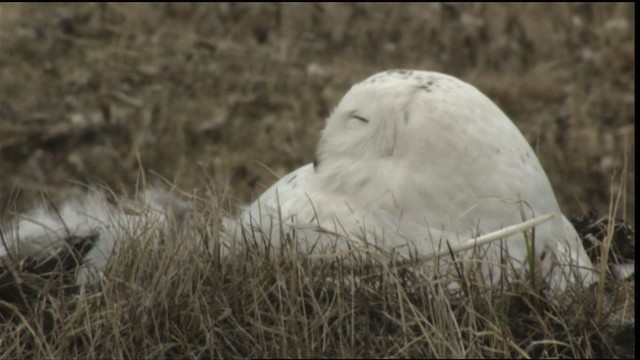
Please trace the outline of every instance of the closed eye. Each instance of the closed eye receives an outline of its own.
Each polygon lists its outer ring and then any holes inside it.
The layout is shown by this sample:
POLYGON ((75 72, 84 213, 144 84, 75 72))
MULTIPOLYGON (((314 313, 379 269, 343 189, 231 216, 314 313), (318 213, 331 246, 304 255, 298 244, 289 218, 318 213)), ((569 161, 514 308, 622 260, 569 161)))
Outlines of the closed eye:
POLYGON ((369 120, 365 118, 354 114, 353 117, 354 118, 364 123, 369 123, 369 120))

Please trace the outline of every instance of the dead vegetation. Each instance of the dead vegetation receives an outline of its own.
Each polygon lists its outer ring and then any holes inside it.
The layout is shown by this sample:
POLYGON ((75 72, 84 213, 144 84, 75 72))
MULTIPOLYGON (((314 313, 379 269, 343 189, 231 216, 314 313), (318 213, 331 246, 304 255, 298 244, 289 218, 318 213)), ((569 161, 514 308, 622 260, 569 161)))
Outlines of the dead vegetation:
MULTIPOLYGON (((584 214, 591 207, 608 214, 611 198, 623 193, 616 216, 630 223, 635 219, 635 89, 634 4, 227 4, 0 4, 0 219, 34 205, 43 190, 61 200, 74 182, 106 184, 120 195, 134 192, 141 171, 166 177, 186 192, 202 194, 232 192, 231 199, 209 199, 199 231, 216 233, 219 210, 238 200, 248 201, 276 179, 261 164, 281 175, 311 160, 325 118, 351 84, 388 67, 444 71, 474 84, 496 102, 515 122, 533 146, 549 176, 561 206, 566 214, 584 214)), ((338 262, 320 265, 293 258, 267 258, 249 251, 246 262, 220 264, 213 251, 183 238, 169 237, 163 247, 151 251, 132 241, 111 268, 107 281, 81 291, 70 284, 62 266, 5 270, 0 283, 20 286, 0 289, 0 358, 226 357, 634 357, 634 283, 607 279, 606 285, 572 291, 556 300, 525 283, 513 283, 488 295, 471 285, 466 297, 449 294, 444 279, 423 279, 411 272, 390 271, 368 275, 371 264, 348 270, 338 262), (356 274, 366 279, 356 285, 348 282, 356 274)))
POLYGON ((67 260, 83 250, 76 246, 60 254, 58 263, 31 259, 14 266, 5 266, 0 273, 0 358, 187 358, 321 357, 395 357, 428 358, 474 357, 539 358, 634 357, 634 283, 614 279, 607 274, 602 281, 608 285, 569 289, 566 293, 553 295, 527 278, 501 281, 498 286, 487 288, 473 267, 465 266, 456 278, 405 267, 385 266, 373 257, 360 257, 356 262, 340 258, 320 262, 303 256, 295 249, 295 239, 281 252, 257 252, 255 246, 244 247, 231 261, 218 258, 219 198, 202 199, 191 232, 185 235, 170 229, 157 247, 156 231, 147 231, 134 241, 123 241, 104 278, 96 284, 82 288, 73 284, 74 269, 67 260), (462 286, 451 287, 454 281, 462 286))

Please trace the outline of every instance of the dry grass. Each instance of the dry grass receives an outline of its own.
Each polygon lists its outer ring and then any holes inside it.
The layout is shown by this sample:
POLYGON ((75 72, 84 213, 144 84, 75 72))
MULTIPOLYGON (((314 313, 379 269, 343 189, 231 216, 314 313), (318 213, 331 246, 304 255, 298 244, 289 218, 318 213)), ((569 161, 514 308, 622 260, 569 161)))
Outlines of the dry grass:
MULTIPOLYGON (((43 190, 61 200, 74 182, 106 184, 120 195, 134 192, 141 171, 170 179, 181 189, 205 197, 233 190, 231 197, 208 197, 198 213, 200 220, 194 229, 215 240, 221 211, 237 200, 248 201, 275 180, 263 163, 280 175, 312 160, 322 121, 352 83, 388 67, 444 71, 474 84, 503 108, 535 148, 566 214, 576 214, 595 207, 601 214, 617 208, 619 218, 635 220, 635 61, 634 4, 474 4, 470 5, 394 4, 133 4, 1 4, 0 9, 0 219, 34 205, 43 190), (616 194, 624 194, 617 207, 609 205, 616 194)), ((556 299, 523 281, 487 292, 471 280, 465 296, 448 293, 445 279, 426 279, 411 271, 373 271, 374 263, 348 268, 339 262, 319 264, 293 257, 271 258, 246 250, 245 260, 222 265, 213 251, 189 236, 172 235, 158 248, 143 248, 145 241, 129 242, 110 269, 107 281, 83 290, 70 285, 62 267, 53 267, 48 275, 32 275, 24 268, 2 273, 2 285, 11 276, 12 290, 1 289, 0 314, 0 358, 232 357, 634 357, 635 351, 633 313, 635 284, 607 278, 600 286, 570 292, 556 299)))
POLYGON ((300 255, 294 247, 287 247, 281 252, 257 252, 255 246, 242 247, 233 260, 222 261, 217 254, 219 221, 221 215, 220 198, 200 200, 192 226, 186 234, 171 228, 159 239, 156 231, 143 232, 139 238, 122 242, 102 281, 82 289, 73 284, 73 267, 63 268, 64 261, 46 270, 35 261, 5 268, 0 275, 0 358, 144 358, 359 357, 474 357, 539 358, 634 357, 634 283, 604 277, 602 286, 569 289, 566 293, 552 295, 526 278, 500 282, 499 286, 488 289, 472 267, 463 268, 458 279, 405 267, 384 266, 372 257, 315 261, 300 255), (453 281, 463 285, 458 290, 449 286, 453 281))

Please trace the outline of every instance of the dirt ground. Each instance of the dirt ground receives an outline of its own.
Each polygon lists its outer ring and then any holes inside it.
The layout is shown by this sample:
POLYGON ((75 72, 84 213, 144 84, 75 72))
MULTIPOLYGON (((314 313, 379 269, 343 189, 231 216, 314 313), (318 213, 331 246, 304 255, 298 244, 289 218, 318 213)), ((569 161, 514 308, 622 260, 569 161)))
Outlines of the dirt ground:
POLYGON ((249 201, 277 179, 271 171, 280 176, 312 160, 323 121, 352 84, 376 72, 391 68, 407 68, 447 72, 479 87, 509 115, 536 150, 564 211, 569 215, 585 213, 590 207, 606 214, 611 197, 625 189, 619 216, 631 223, 635 216, 635 89, 634 4, 286 4, 4 4, 0 5, 0 215, 5 216, 8 209, 25 210, 45 191, 58 199, 78 184, 106 184, 120 194, 133 192, 143 168, 149 182, 157 173, 190 193, 210 187, 228 190, 240 201, 249 201))

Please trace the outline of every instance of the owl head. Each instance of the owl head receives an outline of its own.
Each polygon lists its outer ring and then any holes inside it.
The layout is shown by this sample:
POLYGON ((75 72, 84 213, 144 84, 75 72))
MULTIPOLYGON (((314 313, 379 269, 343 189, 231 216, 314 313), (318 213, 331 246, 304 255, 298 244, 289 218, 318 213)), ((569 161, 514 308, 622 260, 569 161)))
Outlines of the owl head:
MULTIPOLYGON (((434 72, 403 70, 391 70, 376 74, 353 86, 345 95, 327 120, 317 151, 317 166, 321 167, 333 161, 344 159, 372 162, 378 160, 383 161, 390 160, 425 165, 425 155, 443 152, 437 156, 442 157, 460 150, 465 151, 462 143, 471 131, 476 131, 474 142, 486 142, 489 148, 496 149, 490 144, 491 138, 480 137, 496 134, 506 125, 511 133, 515 129, 508 118, 490 100, 474 87, 454 77, 434 72), (491 130, 492 125, 499 127, 491 130)), ((475 151, 483 150, 476 146, 475 151)))
POLYGON ((423 166, 430 161, 445 161, 472 150, 478 155, 496 149, 500 142, 496 137, 504 127, 509 128, 507 133, 515 132, 521 137, 511 122, 494 103, 474 87, 454 77, 434 72, 403 70, 391 70, 376 74, 355 85, 348 91, 328 118, 319 143, 316 160, 317 170, 326 167, 333 162, 366 162, 370 164, 392 160, 398 164, 413 166, 423 166))
MULTIPOLYGON (((474 87, 452 76, 434 72, 403 70, 391 70, 376 74, 353 86, 344 96, 327 120, 317 149, 315 168, 321 186, 324 190, 349 194, 351 198, 371 199, 373 194, 391 193, 394 201, 403 204, 404 210, 420 209, 425 203, 453 217, 474 208, 479 217, 487 211, 486 207, 477 205, 483 198, 520 199, 528 200, 539 212, 552 212, 557 209, 557 203, 547 177, 532 149, 524 137, 507 116, 488 98, 474 87)), ((509 218, 513 211, 497 204, 494 211, 508 212, 501 218, 509 218)), ((470 223, 476 219, 476 215, 468 217, 470 223)))

